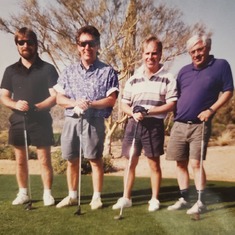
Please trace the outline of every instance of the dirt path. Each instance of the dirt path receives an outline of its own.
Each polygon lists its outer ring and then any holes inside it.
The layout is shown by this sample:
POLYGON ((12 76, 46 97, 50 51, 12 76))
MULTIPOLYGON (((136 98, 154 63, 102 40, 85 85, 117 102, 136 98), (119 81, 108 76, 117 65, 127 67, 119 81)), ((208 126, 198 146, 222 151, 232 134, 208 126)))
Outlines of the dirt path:
MULTIPOLYGON (((235 164, 235 146, 227 146, 223 147, 209 147, 208 149, 207 160, 203 163, 206 170, 208 180, 212 180, 225 181, 235 182, 235 172, 234 168, 235 164)), ((164 178, 176 178, 175 166, 175 162, 167 161, 166 162, 164 154, 161 158, 162 174, 164 178)), ((0 160, 0 174, 15 174, 15 161, 7 160, 0 160)), ((145 157, 141 156, 136 171, 136 177, 145 177, 149 176, 149 169, 145 157)), ((106 174, 109 175, 119 175, 117 176, 123 175, 123 170, 125 166, 125 159, 116 157, 113 160, 113 164, 118 170, 117 172, 106 174)), ((37 160, 30 160, 29 162, 30 174, 40 174, 40 170, 39 165, 37 160)), ((120 148, 117 148, 116 153, 115 151, 114 156, 120 156, 120 148)), ((191 168, 190 170, 190 174, 192 177, 191 168)))
MULTIPOLYGON (((207 179, 210 180, 228 181, 235 182, 235 172, 234 168, 235 164, 235 146, 228 146, 224 147, 208 147, 207 160, 203 162, 207 175, 207 179)), ((176 178, 175 162, 165 160, 165 155, 161 156, 161 160, 162 174, 163 178, 176 178)), ((142 156, 136 170, 136 176, 149 176, 149 172, 148 165, 146 159, 142 156)), ((123 169, 125 166, 125 162, 119 158, 114 160, 114 165, 122 170, 110 175, 118 175, 123 174, 123 169)), ((191 179, 192 177, 192 172, 190 168, 189 168, 191 179)))

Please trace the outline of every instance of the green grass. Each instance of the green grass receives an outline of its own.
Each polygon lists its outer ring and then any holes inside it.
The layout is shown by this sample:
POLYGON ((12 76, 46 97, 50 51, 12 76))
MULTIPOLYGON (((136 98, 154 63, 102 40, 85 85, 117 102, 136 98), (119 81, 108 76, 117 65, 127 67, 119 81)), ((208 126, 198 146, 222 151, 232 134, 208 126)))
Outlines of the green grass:
MULTIPOLYGON (((208 182, 207 192, 208 212, 201 215, 201 220, 197 221, 191 220, 184 210, 172 212, 167 211, 167 206, 173 203, 177 196, 177 187, 176 180, 163 179, 160 196, 161 208, 159 211, 151 213, 147 212, 147 202, 150 198, 151 194, 149 178, 137 178, 135 184, 133 191, 133 207, 124 209, 123 214, 124 218, 121 220, 114 220, 114 216, 119 214, 119 211, 113 211, 111 207, 122 194, 122 177, 106 176, 104 182, 103 198, 104 208, 96 211, 91 211, 89 204, 92 195, 91 180, 91 176, 82 176, 82 192, 81 205, 82 215, 78 216, 73 215, 77 211, 77 206, 58 209, 54 207, 44 207, 42 200, 42 186, 40 176, 31 176, 32 193, 33 201, 33 209, 27 212, 23 206, 12 206, 10 202, 15 198, 17 191, 15 176, 10 175, 0 175, 0 234, 31 234, 35 235, 40 234, 62 234, 101 235, 134 235, 181 234, 218 235, 235 234, 235 187, 234 183, 222 182, 208 182)), ((66 176, 59 175, 54 178, 53 193, 58 203, 67 193, 66 176)), ((196 199, 195 195, 192 195, 192 200, 196 199)))

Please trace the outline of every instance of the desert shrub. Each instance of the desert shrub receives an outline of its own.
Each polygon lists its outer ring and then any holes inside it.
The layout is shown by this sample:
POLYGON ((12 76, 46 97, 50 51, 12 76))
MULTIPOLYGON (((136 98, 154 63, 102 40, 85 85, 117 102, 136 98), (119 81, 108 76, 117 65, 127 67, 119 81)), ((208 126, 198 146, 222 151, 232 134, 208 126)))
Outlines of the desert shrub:
POLYGON ((231 144, 233 140, 232 139, 232 132, 228 130, 227 130, 223 132, 222 133, 222 134, 216 139, 215 144, 221 146, 223 146, 231 144))
POLYGON ((117 128, 112 135, 112 141, 115 141, 122 140, 124 136, 124 129, 123 128, 121 129, 122 128, 117 128))
POLYGON ((11 160, 15 160, 15 155, 12 147, 8 145, 0 145, 0 158, 1 160, 6 159, 11 160))
POLYGON ((37 158, 37 156, 36 147, 30 146, 28 150, 29 152, 29 159, 33 159, 36 160, 37 158))
POLYGON ((51 153, 52 165, 54 172, 54 173, 59 174, 64 174, 66 172, 67 166, 67 161, 63 159, 62 160, 61 153, 61 149, 60 151, 59 149, 51 153))
POLYGON ((91 167, 91 166, 88 160, 83 158, 82 161, 81 169, 82 167, 81 173, 87 175, 85 174, 90 174, 92 172, 91 167))
POLYGON ((54 138, 54 146, 60 146, 60 143, 61 133, 55 133, 53 134, 54 138))
POLYGON ((6 145, 8 142, 8 131, 0 131, 0 144, 6 145))
POLYGON ((105 156, 103 157, 104 169, 104 173, 108 173, 112 172, 116 170, 114 166, 113 165, 111 156, 105 156))
MULTIPOLYGON (((0 145, 0 159, 13 160, 15 160, 15 155, 13 147, 9 145, 0 145)), ((35 147, 29 147, 29 159, 37 159, 37 155, 35 147)))
MULTIPOLYGON (((62 158, 60 149, 55 150, 57 151, 52 152, 51 156, 52 158, 52 163, 53 169, 56 174, 63 174, 66 172, 67 166, 67 161, 62 158)), ((104 172, 106 173, 110 172, 114 170, 114 168, 112 164, 111 158, 107 157, 105 157, 103 158, 104 164, 104 172)), ((91 168, 90 164, 88 160, 83 158, 81 167, 82 167, 81 173, 84 174, 90 174, 91 172, 91 168)))

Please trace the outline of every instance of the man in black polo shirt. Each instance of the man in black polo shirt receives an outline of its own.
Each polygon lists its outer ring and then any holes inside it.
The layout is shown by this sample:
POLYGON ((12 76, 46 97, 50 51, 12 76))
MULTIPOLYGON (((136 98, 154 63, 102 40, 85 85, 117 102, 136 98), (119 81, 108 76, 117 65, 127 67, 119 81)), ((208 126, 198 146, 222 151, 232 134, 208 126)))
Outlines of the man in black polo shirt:
POLYGON ((57 81, 58 74, 53 65, 43 61, 39 57, 37 52, 38 46, 37 36, 33 31, 24 27, 15 32, 15 42, 20 56, 20 60, 14 64, 7 67, 4 73, 1 86, 1 102, 7 107, 13 110, 13 112, 9 119, 10 123, 9 136, 9 144, 13 145, 16 158, 16 175, 19 191, 16 198, 11 204, 18 205, 26 203, 30 200, 28 193, 28 172, 24 132, 25 127, 27 131, 27 139, 28 143, 37 147, 37 154, 41 167, 41 172, 44 190, 43 199, 45 206, 49 206, 54 205, 55 201, 51 194, 51 190, 53 178, 53 173, 50 154, 50 147, 53 143, 52 119, 49 112, 51 107, 55 105, 56 101, 56 93, 53 88, 57 81))

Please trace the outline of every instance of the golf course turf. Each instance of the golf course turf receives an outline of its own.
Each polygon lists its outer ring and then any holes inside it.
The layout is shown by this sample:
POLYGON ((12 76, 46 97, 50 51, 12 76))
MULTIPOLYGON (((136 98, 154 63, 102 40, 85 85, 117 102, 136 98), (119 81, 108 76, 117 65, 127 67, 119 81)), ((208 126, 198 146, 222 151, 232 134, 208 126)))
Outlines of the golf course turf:
MULTIPOLYGON (((81 211, 80 215, 74 215, 78 208, 75 206, 57 209, 55 206, 49 207, 43 207, 42 194, 43 190, 40 176, 36 175, 31 176, 32 198, 33 202, 32 206, 32 210, 25 210, 24 206, 12 206, 11 204, 17 193, 17 187, 16 180, 14 175, 0 175, 0 235, 17 234, 72 234, 76 234, 87 235, 91 234, 114 235, 127 235, 131 234, 136 235, 175 234, 203 234, 207 235, 214 234, 229 235, 235 234, 235 184, 231 182, 224 182, 208 181, 206 193, 207 212, 201 215, 199 221, 192 220, 185 210, 173 211, 168 211, 166 208, 177 200, 178 185, 175 179, 163 179, 161 187, 159 199, 161 203, 161 207, 159 211, 148 213, 148 202, 151 196, 150 182, 149 178, 136 178, 132 195, 133 207, 123 209, 123 219, 119 220, 113 218, 119 214, 119 210, 112 210, 112 206, 118 198, 122 196, 123 181, 122 177, 114 176, 105 176, 104 181, 104 186, 102 194, 103 208, 99 210, 92 211, 89 205, 92 193, 91 176, 82 176, 81 193, 81 211)), ((57 203, 67 195, 67 187, 65 175, 55 175, 54 182, 52 191, 57 203)), ((197 198, 193 185, 190 189, 192 202, 195 202, 197 198)))

